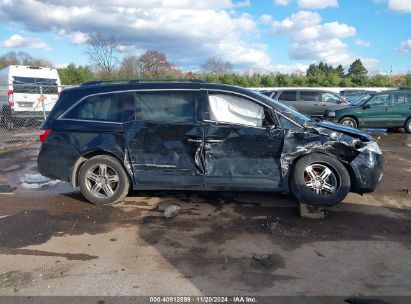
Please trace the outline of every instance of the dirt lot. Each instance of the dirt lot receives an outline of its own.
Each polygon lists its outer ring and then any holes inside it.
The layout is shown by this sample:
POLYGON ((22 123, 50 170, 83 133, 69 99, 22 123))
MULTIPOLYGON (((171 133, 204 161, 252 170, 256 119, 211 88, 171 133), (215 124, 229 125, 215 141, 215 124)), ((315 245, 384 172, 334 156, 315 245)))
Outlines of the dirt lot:
POLYGON ((166 192, 134 192, 120 205, 113 207, 99 207, 86 203, 78 192, 64 182, 46 189, 24 189, 18 181, 26 173, 35 173, 37 146, 0 153, 0 185, 0 212, 0 295, 338 295, 343 296, 366 295, 411 295, 411 137, 404 134, 381 135, 380 143, 386 159, 385 174, 381 187, 373 194, 361 196, 350 194, 343 204, 327 210, 325 220, 299 219, 297 204, 291 197, 278 194, 166 192), (164 219, 162 211, 170 204, 180 204, 182 211, 176 218, 164 219))

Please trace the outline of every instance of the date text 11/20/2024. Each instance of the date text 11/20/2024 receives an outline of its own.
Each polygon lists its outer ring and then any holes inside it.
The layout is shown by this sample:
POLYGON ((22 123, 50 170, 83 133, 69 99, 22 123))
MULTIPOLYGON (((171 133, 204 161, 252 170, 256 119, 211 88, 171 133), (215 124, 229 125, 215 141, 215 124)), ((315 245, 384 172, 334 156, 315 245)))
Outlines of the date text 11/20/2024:
POLYGON ((259 303, 255 297, 241 296, 234 296, 230 297, 220 296, 216 297, 202 296, 197 296, 193 297, 187 296, 169 296, 171 297, 163 296, 158 297, 150 297, 150 303, 259 303))

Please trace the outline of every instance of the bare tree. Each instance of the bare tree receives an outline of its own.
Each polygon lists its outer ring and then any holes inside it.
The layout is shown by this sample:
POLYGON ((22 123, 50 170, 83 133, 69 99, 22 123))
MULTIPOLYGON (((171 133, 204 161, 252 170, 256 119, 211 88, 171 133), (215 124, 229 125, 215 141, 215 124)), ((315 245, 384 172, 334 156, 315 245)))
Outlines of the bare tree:
POLYGON ((97 68, 102 72, 108 76, 110 76, 114 70, 117 64, 118 60, 116 56, 116 50, 118 46, 118 41, 114 35, 107 35, 100 33, 94 33, 89 35, 87 42, 88 44, 87 54, 89 55, 90 59, 97 68))
POLYGON ((134 76, 138 74, 139 73, 138 66, 139 57, 133 55, 129 55, 129 56, 124 57, 120 65, 120 73, 125 76, 134 76))
POLYGON ((1 56, 0 57, 0 69, 6 67, 10 65, 26 65, 30 66, 47 67, 54 67, 53 63, 45 59, 40 58, 36 58, 29 54, 30 53, 23 52, 19 52, 11 51, 7 53, 6 53, 1 56))
POLYGON ((157 77, 163 74, 173 74, 178 71, 176 67, 169 62, 164 53, 159 52, 154 50, 148 50, 138 58, 137 65, 139 74, 146 76, 153 77, 157 77))
POLYGON ((230 61, 225 61, 218 57, 214 56, 207 59, 205 63, 203 64, 202 68, 204 73, 207 74, 215 74, 219 75, 227 73, 232 71, 233 67, 232 63, 228 62, 230 61))

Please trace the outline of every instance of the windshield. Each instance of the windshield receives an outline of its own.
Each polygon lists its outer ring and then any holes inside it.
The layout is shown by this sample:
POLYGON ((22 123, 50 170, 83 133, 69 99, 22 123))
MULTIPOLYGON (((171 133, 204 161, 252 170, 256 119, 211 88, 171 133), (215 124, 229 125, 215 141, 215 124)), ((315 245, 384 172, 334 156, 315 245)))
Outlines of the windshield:
POLYGON ((369 94, 367 94, 362 96, 361 96, 356 99, 350 103, 353 105, 360 105, 364 103, 370 98, 373 96, 369 94))
POLYGON ((270 98, 259 92, 253 92, 255 93, 262 97, 267 101, 272 104, 274 109, 275 109, 285 116, 296 122, 301 125, 305 125, 307 122, 311 121, 311 119, 304 115, 279 102, 270 98))

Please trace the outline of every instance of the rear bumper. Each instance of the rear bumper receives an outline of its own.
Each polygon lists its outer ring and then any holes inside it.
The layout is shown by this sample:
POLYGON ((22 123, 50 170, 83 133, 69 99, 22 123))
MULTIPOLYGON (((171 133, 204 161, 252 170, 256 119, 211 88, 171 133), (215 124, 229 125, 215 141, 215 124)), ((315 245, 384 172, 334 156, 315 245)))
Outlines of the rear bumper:
POLYGON ((350 164, 352 170, 355 176, 356 181, 354 182, 352 191, 360 194, 372 192, 377 188, 382 178, 383 174, 383 165, 384 161, 382 155, 377 153, 365 150, 358 155, 350 164))

